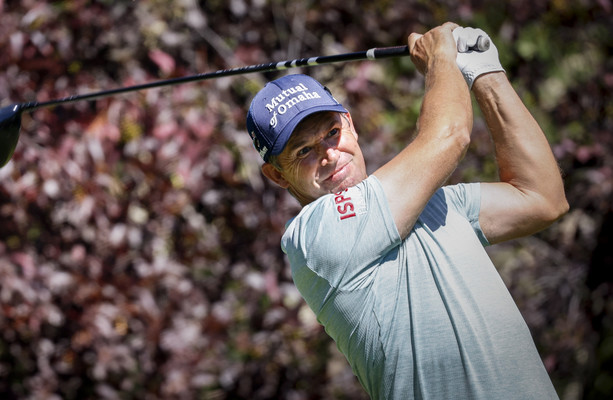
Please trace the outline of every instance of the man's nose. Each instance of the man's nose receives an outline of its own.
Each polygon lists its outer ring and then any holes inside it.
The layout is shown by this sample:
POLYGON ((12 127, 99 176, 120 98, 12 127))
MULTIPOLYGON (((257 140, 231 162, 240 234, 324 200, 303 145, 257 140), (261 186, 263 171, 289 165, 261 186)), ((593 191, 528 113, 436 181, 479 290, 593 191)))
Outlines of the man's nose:
POLYGON ((325 166, 331 163, 336 163, 340 155, 340 153, 337 148, 336 144, 327 143, 326 141, 321 141, 318 148, 321 159, 321 166, 325 166))

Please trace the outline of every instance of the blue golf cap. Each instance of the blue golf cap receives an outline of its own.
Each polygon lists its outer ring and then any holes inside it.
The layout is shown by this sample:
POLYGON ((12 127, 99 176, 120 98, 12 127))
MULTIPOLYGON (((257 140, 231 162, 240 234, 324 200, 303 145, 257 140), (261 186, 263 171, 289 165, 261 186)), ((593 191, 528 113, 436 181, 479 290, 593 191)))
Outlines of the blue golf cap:
POLYGON ((264 88, 257 93, 251 103, 247 117, 247 129, 260 156, 267 162, 271 155, 279 155, 285 147, 292 133, 301 120, 310 115, 317 112, 328 111, 347 113, 346 109, 336 101, 328 89, 309 76, 299 74, 285 76, 266 84, 264 88))

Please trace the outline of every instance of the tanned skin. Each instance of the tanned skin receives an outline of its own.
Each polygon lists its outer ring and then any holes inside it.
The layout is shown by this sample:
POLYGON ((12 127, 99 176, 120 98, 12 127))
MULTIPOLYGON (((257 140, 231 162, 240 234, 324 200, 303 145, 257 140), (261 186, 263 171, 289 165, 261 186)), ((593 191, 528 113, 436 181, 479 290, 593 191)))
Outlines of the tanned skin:
MULTIPOLYGON (((470 142, 473 119, 470 92, 456 63, 457 49, 451 32, 458 25, 447 23, 424 34, 413 33, 407 38, 412 60, 425 79, 425 91, 415 139, 393 159, 374 172, 382 186, 401 237, 406 237, 434 192, 444 184, 462 159, 470 142)), ((500 174, 500 183, 481 183, 482 191, 480 222, 483 232, 491 243, 528 235, 545 228, 567 211, 568 207, 559 170, 547 141, 539 126, 516 94, 502 71, 479 76, 473 84, 473 91, 491 132, 500 174)), ((261 167, 264 175, 293 194, 303 206, 328 193, 334 193, 357 184, 367 178, 364 159, 358 143, 358 135, 349 114, 327 112, 311 115, 299 124, 282 153, 278 156, 276 165, 267 162, 261 167)))

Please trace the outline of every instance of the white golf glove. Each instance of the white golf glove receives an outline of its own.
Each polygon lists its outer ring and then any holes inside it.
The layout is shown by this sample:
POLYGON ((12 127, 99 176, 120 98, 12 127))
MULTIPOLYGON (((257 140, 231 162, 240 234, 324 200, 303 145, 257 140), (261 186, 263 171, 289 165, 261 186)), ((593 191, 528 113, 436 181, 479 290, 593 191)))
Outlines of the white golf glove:
POLYGON ((456 61, 470 89, 476 78, 481 75, 486 73, 500 71, 505 72, 499 60, 498 52, 495 46, 484 31, 480 29, 458 27, 452 32, 457 44, 458 55, 456 61), (480 51, 476 50, 478 41, 481 36, 489 41, 489 48, 485 51, 480 51))

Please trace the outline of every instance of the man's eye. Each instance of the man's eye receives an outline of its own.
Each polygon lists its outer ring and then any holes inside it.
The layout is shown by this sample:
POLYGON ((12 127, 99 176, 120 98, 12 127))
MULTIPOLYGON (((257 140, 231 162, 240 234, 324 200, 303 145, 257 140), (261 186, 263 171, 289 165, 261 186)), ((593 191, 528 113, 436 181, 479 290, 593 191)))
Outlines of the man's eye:
POLYGON ((337 135, 340 131, 338 128, 336 128, 332 129, 328 134, 328 137, 332 137, 337 135))
POLYGON ((302 157, 308 154, 311 149, 311 147, 306 146, 302 148, 297 152, 297 156, 299 157, 302 157))

